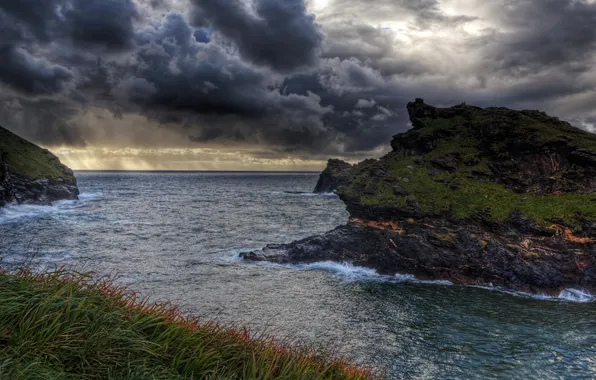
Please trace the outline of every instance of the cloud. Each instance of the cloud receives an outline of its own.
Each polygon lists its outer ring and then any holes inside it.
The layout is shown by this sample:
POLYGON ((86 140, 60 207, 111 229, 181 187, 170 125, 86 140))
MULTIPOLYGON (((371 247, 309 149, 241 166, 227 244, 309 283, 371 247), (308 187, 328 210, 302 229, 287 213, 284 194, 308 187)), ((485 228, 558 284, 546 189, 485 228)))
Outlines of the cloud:
POLYGON ((0 122, 45 145, 137 147, 151 149, 161 146, 238 151, 244 149, 263 159, 323 160, 330 155, 357 159, 386 152, 392 135, 410 128, 404 104, 416 97, 423 97, 432 104, 447 106, 463 102, 484 106, 541 109, 592 131, 596 117, 595 2, 584 0, 501 0, 490 2, 475 0, 379 0, 374 7, 366 0, 331 0, 315 14, 305 0, 0 0, 0 122))
POLYGON ((0 95, 0 125, 8 127, 26 139, 39 143, 50 145, 67 145, 75 147, 86 147, 86 142, 81 136, 80 126, 73 122, 73 118, 78 114, 79 110, 75 104, 69 104, 49 98, 30 99, 17 95, 10 96, 0 95))
POLYGON ((59 65, 55 65, 42 58, 36 58, 32 56, 26 51, 20 48, 12 46, 0 47, 0 80, 18 90, 28 94, 41 95, 47 95, 60 92, 73 77, 72 73, 66 68, 59 65))
POLYGON ((355 106, 353 107, 358 108, 371 108, 375 106, 376 105, 376 101, 373 99, 368 100, 364 99, 359 99, 355 106))
POLYGON ((197 143, 262 144, 276 146, 292 145, 305 149, 315 149, 333 140, 335 134, 326 128, 321 118, 332 110, 320 105, 320 97, 313 93, 297 94, 283 94, 276 86, 276 76, 265 69, 258 68, 230 54, 222 46, 197 41, 194 30, 190 27, 181 14, 171 12, 166 15, 161 23, 149 26, 139 32, 136 41, 138 48, 133 60, 122 70, 115 68, 111 77, 123 76, 114 92, 120 100, 137 106, 139 111, 151 118, 167 123, 176 122, 185 126, 192 141, 197 143))
POLYGON ((133 22, 138 15, 136 7, 132 0, 74 0, 64 15, 65 32, 72 39, 73 43, 80 47, 91 48, 89 47, 104 49, 110 51, 118 51, 130 49, 133 45, 134 34, 133 22))
POLYGON ((41 42, 54 42, 58 40, 66 40, 72 43, 86 48, 95 47, 110 50, 120 50, 131 47, 132 40, 134 35, 133 21, 138 16, 135 3, 131 0, 27 0, 23 1, 5 0, 0 0, 0 17, 3 23, 8 22, 20 29, 20 37, 24 38, 29 33, 41 42))
MULTIPOLYGON (((25 29, 36 37, 45 41, 50 39, 51 28, 58 22, 59 16, 59 8, 65 4, 65 0, 27 0, 23 1, 5 0, 0 0, 0 19, 4 25, 9 23, 14 27, 25 29)), ((23 37, 21 32, 19 37, 23 37)))
POLYGON ((596 47, 596 30, 593 26, 596 22, 596 6, 595 2, 580 1, 543 0, 538 3, 530 0, 519 0, 505 4, 500 12, 494 13, 503 30, 489 33, 477 42, 485 45, 487 62, 493 62, 492 67, 513 76, 522 76, 542 70, 543 68, 563 65, 563 71, 581 71, 589 69, 588 64, 593 61, 596 47))
POLYGON ((269 66, 275 70, 286 72, 316 63, 322 38, 313 15, 308 14, 303 0, 256 0, 252 3, 235 0, 191 0, 195 6, 193 18, 198 26, 208 25, 223 36, 234 43, 243 57, 257 64, 269 66))

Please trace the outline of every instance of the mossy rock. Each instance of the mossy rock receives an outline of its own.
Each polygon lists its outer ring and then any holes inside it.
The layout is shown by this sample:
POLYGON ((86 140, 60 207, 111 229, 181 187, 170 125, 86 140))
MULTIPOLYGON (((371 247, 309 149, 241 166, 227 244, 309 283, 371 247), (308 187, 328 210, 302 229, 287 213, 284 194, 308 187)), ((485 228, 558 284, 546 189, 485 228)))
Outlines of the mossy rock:
POLYGON ((40 178, 55 179, 69 179, 73 178, 72 171, 62 164, 58 158, 50 152, 16 135, 4 128, 0 127, 0 165, 7 164, 12 174, 28 177, 35 180, 40 178))
POLYGON ((396 214, 435 215, 458 219, 467 219, 479 216, 486 220, 501 222, 507 220, 517 210, 543 226, 559 222, 575 228, 596 221, 596 202, 592 201, 596 187, 596 136, 538 111, 516 111, 503 108, 482 108, 463 105, 447 108, 437 108, 427 105, 419 99, 407 106, 414 128, 407 132, 395 136, 392 142, 393 151, 374 164, 366 166, 355 172, 353 181, 337 191, 353 213, 366 213, 369 219, 391 210, 396 214), (379 171, 387 174, 378 176, 379 171))

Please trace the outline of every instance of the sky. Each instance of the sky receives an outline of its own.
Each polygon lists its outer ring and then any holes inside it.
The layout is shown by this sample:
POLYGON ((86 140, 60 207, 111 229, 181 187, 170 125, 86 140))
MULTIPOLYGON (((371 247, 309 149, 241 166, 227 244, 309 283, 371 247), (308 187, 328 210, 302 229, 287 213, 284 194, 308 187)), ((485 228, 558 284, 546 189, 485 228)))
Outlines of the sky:
POLYGON ((464 102, 480 106, 502 106, 518 109, 538 109, 596 133, 596 0, 135 0, 0 0, 0 125, 51 150, 73 169, 168 170, 320 170, 329 156, 354 161, 386 154, 392 136, 411 128, 404 107, 417 96, 436 106, 450 106, 464 102))

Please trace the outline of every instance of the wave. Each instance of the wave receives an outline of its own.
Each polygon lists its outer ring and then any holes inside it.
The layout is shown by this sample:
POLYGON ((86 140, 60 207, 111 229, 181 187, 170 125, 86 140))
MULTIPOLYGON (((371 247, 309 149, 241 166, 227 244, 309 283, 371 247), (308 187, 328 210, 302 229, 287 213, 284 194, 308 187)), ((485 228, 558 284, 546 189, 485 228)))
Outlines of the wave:
POLYGON ((308 264, 294 264, 290 266, 295 268, 309 270, 324 270, 339 275, 345 279, 359 281, 376 281, 402 283, 431 284, 449 286, 454 284, 444 280, 421 280, 412 275, 407 274, 385 275, 378 274, 376 270, 370 268, 355 266, 348 262, 339 263, 331 261, 324 261, 308 264))
POLYGON ((63 200, 54 202, 52 205, 39 205, 21 204, 23 205, 10 204, 4 207, 0 208, 0 224, 8 224, 28 220, 35 219, 54 214, 65 213, 77 208, 84 206, 86 202, 103 197, 103 193, 81 193, 79 196, 79 200, 63 200))
POLYGON ((338 195, 332 192, 328 193, 314 193, 310 192, 290 191, 284 191, 283 193, 285 194, 301 196, 314 197, 338 197, 338 195))
POLYGON ((83 193, 79 194, 79 201, 92 200, 96 199, 101 198, 105 195, 104 194, 100 192, 96 193, 83 193))
POLYGON ((557 298, 573 302, 585 303, 594 301, 594 296, 585 290, 577 289, 569 288, 571 289, 564 289, 557 298))
POLYGON ((513 290, 501 287, 495 286, 491 284, 485 285, 470 285, 472 287, 509 294, 510 295, 539 300, 554 301, 563 301, 577 303, 586 303, 595 301, 594 296, 587 291, 582 289, 568 288, 561 291, 559 295, 555 296, 544 294, 536 294, 513 290))
MULTIPOLYGON (((421 280, 410 274, 382 275, 377 273, 374 269, 356 266, 348 262, 340 263, 328 261, 306 264, 293 264, 287 266, 304 270, 323 270, 338 275, 347 280, 352 281, 372 281, 402 283, 425 284, 449 286, 454 284, 452 282, 444 280, 421 280)), ((533 294, 489 285, 470 285, 470 287, 474 287, 492 291, 496 291, 512 295, 541 300, 573 302, 574 303, 586 303, 596 301, 595 296, 591 294, 586 290, 570 288, 564 290, 557 296, 551 296, 543 294, 533 294)))
POLYGON ((28 205, 8 205, 1 209, 0 210, 0 224, 7 224, 21 221, 24 219, 33 219, 41 217, 57 211, 58 210, 57 206, 50 206, 28 205))

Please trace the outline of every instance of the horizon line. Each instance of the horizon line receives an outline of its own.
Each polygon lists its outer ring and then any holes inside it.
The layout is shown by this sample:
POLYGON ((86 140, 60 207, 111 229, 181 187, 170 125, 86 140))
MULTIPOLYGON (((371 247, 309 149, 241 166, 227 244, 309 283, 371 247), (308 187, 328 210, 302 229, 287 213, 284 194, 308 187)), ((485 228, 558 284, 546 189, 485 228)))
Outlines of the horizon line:
POLYGON ((145 170, 141 169, 135 170, 111 169, 71 169, 75 172, 148 172, 181 173, 316 173, 320 173, 323 171, 299 170, 145 170))

